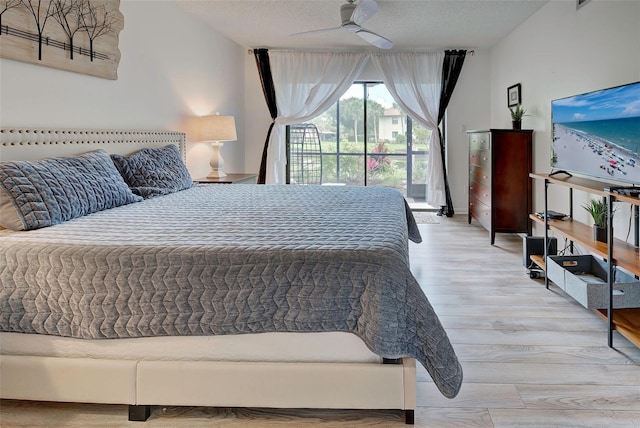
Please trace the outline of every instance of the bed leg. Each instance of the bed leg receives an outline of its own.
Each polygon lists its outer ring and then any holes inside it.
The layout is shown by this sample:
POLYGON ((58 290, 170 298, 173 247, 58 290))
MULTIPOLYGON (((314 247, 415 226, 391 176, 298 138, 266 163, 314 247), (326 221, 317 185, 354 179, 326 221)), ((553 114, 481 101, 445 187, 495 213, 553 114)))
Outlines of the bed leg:
POLYGON ((405 424, 410 425, 414 425, 415 421, 414 410, 405 410, 405 424))
POLYGON ((136 422, 143 422, 147 420, 150 416, 151 406, 147 405, 129 405, 129 421, 136 422))

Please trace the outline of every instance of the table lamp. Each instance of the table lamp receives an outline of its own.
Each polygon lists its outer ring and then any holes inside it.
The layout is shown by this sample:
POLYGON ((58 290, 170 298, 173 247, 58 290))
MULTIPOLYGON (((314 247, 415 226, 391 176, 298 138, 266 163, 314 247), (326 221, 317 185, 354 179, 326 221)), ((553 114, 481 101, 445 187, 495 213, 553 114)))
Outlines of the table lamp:
POLYGON ((227 116, 214 115, 210 116, 205 116, 200 118, 200 134, 203 141, 210 142, 213 148, 213 154, 210 161, 211 171, 207 178, 219 178, 227 176, 222 169, 224 161, 220 153, 220 151, 225 141, 237 141, 237 136, 235 124, 235 120, 233 116, 227 116))

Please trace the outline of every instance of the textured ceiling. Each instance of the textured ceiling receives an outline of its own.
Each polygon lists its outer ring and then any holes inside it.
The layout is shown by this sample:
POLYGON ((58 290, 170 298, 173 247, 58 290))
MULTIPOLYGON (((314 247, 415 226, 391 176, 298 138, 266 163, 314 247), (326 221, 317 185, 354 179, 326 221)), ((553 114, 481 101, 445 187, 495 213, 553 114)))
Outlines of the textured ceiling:
MULTIPOLYGON (((379 12, 362 26, 394 41, 394 49, 490 48, 544 5, 547 0, 377 0, 379 12)), ((344 30, 305 36, 290 37, 293 33, 340 26, 340 7, 345 0, 175 0, 178 4, 186 10, 243 47, 298 48, 320 49, 325 48, 369 48, 368 44, 357 36, 344 30)))

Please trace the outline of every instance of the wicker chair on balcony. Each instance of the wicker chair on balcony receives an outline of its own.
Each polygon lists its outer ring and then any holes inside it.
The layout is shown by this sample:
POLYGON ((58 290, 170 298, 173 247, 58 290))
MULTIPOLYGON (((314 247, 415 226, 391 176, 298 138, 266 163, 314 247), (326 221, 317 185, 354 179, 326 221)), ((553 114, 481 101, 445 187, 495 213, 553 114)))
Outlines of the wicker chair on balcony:
POLYGON ((322 150, 320 136, 317 128, 314 124, 304 123, 289 126, 288 150, 289 152, 289 183, 294 184, 322 184, 322 150))

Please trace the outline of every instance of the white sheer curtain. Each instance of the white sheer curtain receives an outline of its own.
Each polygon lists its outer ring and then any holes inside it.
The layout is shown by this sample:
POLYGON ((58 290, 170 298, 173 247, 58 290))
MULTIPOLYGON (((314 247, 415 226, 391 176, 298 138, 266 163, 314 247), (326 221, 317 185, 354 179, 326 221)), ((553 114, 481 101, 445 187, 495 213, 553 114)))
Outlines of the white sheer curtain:
POLYGON ((269 144, 267 161, 266 184, 284 184, 286 175, 285 125, 309 121, 319 115, 339 100, 340 96, 346 92, 366 64, 369 58, 365 53, 326 52, 269 51, 269 56, 277 102, 278 114, 269 144))
POLYGON ((398 105, 413 119, 432 131, 429 149, 427 175, 427 202, 434 207, 439 207, 446 204, 446 199, 444 173, 441 155, 441 145, 437 128, 437 122, 441 91, 442 71, 444 52, 425 53, 405 52, 398 53, 372 53, 371 58, 382 74, 385 85, 398 105))

